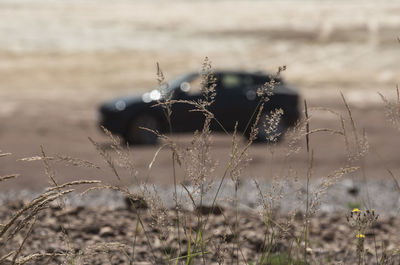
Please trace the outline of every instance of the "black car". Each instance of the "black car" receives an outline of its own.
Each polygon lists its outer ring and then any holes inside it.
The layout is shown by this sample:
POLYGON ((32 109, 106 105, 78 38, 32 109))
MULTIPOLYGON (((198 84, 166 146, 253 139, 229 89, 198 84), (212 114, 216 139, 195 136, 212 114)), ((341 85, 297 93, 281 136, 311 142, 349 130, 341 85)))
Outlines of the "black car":
MULTIPOLYGON (((130 144, 156 144, 158 138, 153 132, 139 128, 144 127, 164 133, 171 131, 161 105, 155 106, 162 96, 159 90, 156 89, 141 95, 120 97, 102 104, 99 110, 100 124, 113 133, 119 135, 130 144)), ((214 71, 216 96, 214 103, 210 106, 210 110, 218 121, 213 120, 210 125, 212 131, 233 131, 237 120, 238 124, 238 131, 243 133, 249 137, 249 121, 259 105, 260 99, 256 90, 270 80, 270 75, 259 72, 254 73, 238 71, 214 71)), ((283 114, 273 133, 277 135, 279 140, 287 128, 294 125, 300 116, 298 107, 299 97, 298 92, 292 87, 286 84, 283 80, 278 79, 279 84, 274 89, 273 94, 264 107, 264 114, 268 114, 272 111, 279 108, 283 110, 283 114)), ((190 132, 202 129, 204 118, 204 113, 189 111, 195 108, 191 104, 177 103, 172 105, 171 125, 173 133, 190 132)), ((203 98, 201 91, 201 73, 192 72, 179 77, 168 84, 168 90, 174 100, 192 100, 196 101, 203 98)), ((260 122, 258 141, 266 141, 269 137, 262 126, 263 122, 260 122)))

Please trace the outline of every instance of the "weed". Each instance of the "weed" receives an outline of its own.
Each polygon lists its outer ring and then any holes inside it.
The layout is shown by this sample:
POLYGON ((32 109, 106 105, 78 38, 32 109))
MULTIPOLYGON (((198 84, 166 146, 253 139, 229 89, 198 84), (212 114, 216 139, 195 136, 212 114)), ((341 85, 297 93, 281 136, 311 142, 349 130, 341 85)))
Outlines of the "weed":
POLYGON ((363 212, 359 208, 354 208, 347 217, 347 220, 350 225, 355 233, 355 236, 357 240, 357 245, 356 250, 358 258, 358 265, 363 264, 364 254, 364 243, 367 229, 371 227, 378 219, 379 215, 375 214, 375 210, 374 209, 363 212))
MULTIPOLYGON (((157 80, 162 98, 155 104, 162 106, 170 131, 165 134, 147 129, 164 140, 149 165, 150 170, 162 148, 170 148, 174 188, 173 192, 174 208, 168 210, 155 185, 149 183, 150 174, 145 182, 139 182, 135 163, 131 161, 128 148, 122 147, 119 139, 103 128, 111 143, 111 148, 107 149, 90 137, 89 140, 106 163, 107 168, 119 183, 114 185, 97 181, 79 180, 60 184, 51 165, 57 163, 73 166, 102 170, 101 166, 88 161, 61 154, 48 155, 41 146, 41 155, 19 159, 28 162, 43 161, 46 175, 52 183, 50 187, 1 221, 0 232, 0 263, 17 264, 51 262, 69 264, 89 264, 96 258, 103 257, 102 262, 134 264, 144 260, 152 264, 209 264, 213 262, 224 264, 294 265, 331 263, 333 258, 323 251, 319 255, 316 250, 322 246, 312 238, 316 235, 313 223, 324 193, 341 178, 362 168, 363 158, 370 148, 365 132, 357 128, 350 106, 342 94, 342 98, 347 114, 343 115, 326 109, 336 115, 340 129, 322 128, 311 129, 312 112, 322 109, 309 109, 304 100, 304 118, 286 134, 288 147, 285 159, 305 147, 306 157, 304 183, 297 181, 298 172, 293 172, 287 167, 288 176, 272 175, 271 192, 264 192, 259 180, 253 180, 259 200, 259 211, 242 212, 240 208, 243 194, 238 191, 251 161, 250 151, 254 142, 262 135, 267 135, 270 144, 266 146, 267 155, 273 158, 277 141, 281 135, 275 133, 284 111, 278 109, 265 113, 265 107, 279 82, 278 76, 287 67, 280 67, 270 81, 259 88, 257 92, 261 99, 248 121, 244 134, 248 136, 246 142, 238 135, 236 126, 232 135, 226 132, 232 138, 228 161, 222 175, 218 176, 215 170, 219 163, 212 157, 213 139, 210 127, 211 121, 220 124, 210 110, 216 96, 214 78, 210 60, 206 58, 202 66, 202 99, 195 101, 175 100, 169 89, 162 70, 157 63, 157 80), (106 241, 76 247, 70 235, 75 231, 70 229, 72 217, 65 218, 59 233, 68 248, 61 250, 28 253, 24 251, 38 223, 49 215, 47 211, 55 211, 52 205, 57 204, 57 209, 63 209, 67 207, 63 198, 73 192, 75 187, 90 185, 83 194, 98 190, 112 190, 124 196, 131 212, 127 230, 117 230, 122 234, 126 234, 128 239, 123 242, 106 241), (312 136, 316 134, 339 135, 344 141, 348 158, 344 166, 321 178, 319 185, 312 185, 315 155, 312 136), (194 133, 191 143, 182 147, 173 140, 171 118, 174 104, 187 104, 193 107, 192 111, 203 113, 205 121, 201 130, 194 133), (283 190, 289 181, 297 184, 299 192, 305 195, 305 200, 294 202, 300 206, 284 218, 275 210, 284 195, 283 190), (232 211, 220 207, 222 188, 229 182, 232 186, 232 211), (135 193, 121 183, 125 176, 119 172, 121 168, 127 169, 138 188, 135 193), (189 204, 195 211, 184 210, 189 204)), ((362 265, 366 260, 366 242, 369 230, 379 220, 374 210, 359 211, 361 204, 349 202, 348 207, 353 209, 346 217, 357 245, 352 260, 362 265)), ((386 107, 387 116, 396 127, 399 119, 398 102, 392 103, 381 95, 386 107)), ((399 254, 394 251, 390 254, 382 246, 380 259, 376 258, 378 264, 391 264, 389 260, 399 254)), ((18 174, 0 176, 0 182, 13 180, 18 174)), ((0 152, 0 158, 12 155, 0 152)), ((269 160, 265 167, 272 167, 273 163, 269 160)), ((113 222, 118 223, 118 215, 113 222)), ((327 235, 328 240, 334 237, 327 235)))

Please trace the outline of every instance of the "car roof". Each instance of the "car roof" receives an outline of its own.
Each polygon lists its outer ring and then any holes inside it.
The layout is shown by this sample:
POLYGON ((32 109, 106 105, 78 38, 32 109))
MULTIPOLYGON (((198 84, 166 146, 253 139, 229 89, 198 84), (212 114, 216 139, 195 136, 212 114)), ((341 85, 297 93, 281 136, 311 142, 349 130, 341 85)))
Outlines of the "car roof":
MULTIPOLYGON (((256 71, 236 70, 215 70, 214 73, 217 74, 234 74, 251 75, 257 77, 269 77, 273 76, 272 74, 262 71, 256 71)), ((291 86, 290 86, 284 82, 281 77, 275 77, 274 79, 282 84, 274 88, 274 93, 281 94, 286 94, 293 95, 298 94, 297 89, 291 86)))
MULTIPOLYGON (((235 70, 225 70, 217 69, 213 71, 212 71, 215 75, 228 74, 249 75, 257 77, 268 77, 273 76, 268 73, 261 71, 257 71, 235 70)), ((297 92, 295 88, 291 86, 289 86, 279 77, 275 79, 280 82, 282 85, 276 87, 275 89, 275 93, 284 94, 297 94, 297 92)), ((199 71, 196 72, 194 71, 191 72, 188 72, 179 77, 180 78, 175 79, 174 83, 179 83, 180 81, 181 80, 189 78, 189 79, 199 75, 202 73, 199 71)))
MULTIPOLYGON (((214 69, 216 70, 212 70, 212 73, 216 75, 225 75, 229 74, 244 75, 249 75, 261 77, 268 77, 273 76, 273 74, 265 72, 265 71, 258 70, 258 71, 243 70, 219 69, 214 69)), ((197 76, 199 75, 203 72, 201 70, 199 71, 193 71, 187 72, 179 77, 185 77, 197 76)), ((277 78, 280 79, 282 78, 277 78)))
POLYGON ((256 71, 238 70, 224 70, 218 69, 214 71, 212 71, 216 74, 233 74, 250 75, 263 76, 267 76, 269 75, 265 72, 261 71, 256 71))

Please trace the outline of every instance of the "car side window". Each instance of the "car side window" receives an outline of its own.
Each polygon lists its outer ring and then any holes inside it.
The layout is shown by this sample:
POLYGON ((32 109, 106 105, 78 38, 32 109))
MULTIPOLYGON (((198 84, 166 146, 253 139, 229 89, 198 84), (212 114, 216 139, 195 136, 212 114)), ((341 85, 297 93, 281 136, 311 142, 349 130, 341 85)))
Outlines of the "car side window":
MULTIPOLYGON (((255 82, 254 85, 258 87, 260 87, 267 83, 271 82, 271 78, 268 76, 258 76, 254 78, 255 82)), ((279 77, 277 78, 273 78, 276 83, 280 83, 282 84, 283 82, 279 77)))
POLYGON ((226 74, 221 76, 221 84, 224 89, 231 90, 240 89, 248 87, 252 85, 253 84, 253 80, 251 76, 247 76, 234 74, 226 74))
POLYGON ((254 83, 255 86, 260 87, 269 82, 270 82, 270 78, 266 76, 258 76, 254 78, 255 82, 254 83))
POLYGON ((181 83, 180 88, 182 91, 189 95, 198 96, 196 95, 201 95, 202 91, 201 90, 201 85, 202 79, 201 81, 201 76, 196 76, 195 78, 190 81, 185 82, 181 83))

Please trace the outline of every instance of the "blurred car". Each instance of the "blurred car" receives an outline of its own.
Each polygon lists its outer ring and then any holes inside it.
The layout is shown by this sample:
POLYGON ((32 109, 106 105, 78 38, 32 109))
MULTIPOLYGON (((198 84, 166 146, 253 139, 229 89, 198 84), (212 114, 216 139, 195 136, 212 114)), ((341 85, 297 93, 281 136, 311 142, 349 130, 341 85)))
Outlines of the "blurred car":
MULTIPOLYGON (((114 134, 120 135, 127 142, 131 144, 157 144, 158 137, 153 133, 140 127, 148 128, 163 133, 169 132, 169 125, 161 106, 154 106, 162 97, 160 91, 156 89, 140 95, 120 97, 106 102, 100 106, 99 111, 100 120, 99 124, 114 134)), ((258 88, 270 81, 269 74, 258 72, 228 71, 214 71, 216 93, 215 102, 210 106, 210 110, 218 121, 213 120, 210 125, 212 131, 233 131, 237 121, 238 123, 238 131, 249 137, 250 126, 248 126, 250 120, 259 105, 260 98, 257 93, 258 88)), ((284 113, 272 132, 266 132, 263 126, 264 122, 259 123, 258 141, 268 141, 272 133, 277 136, 277 140, 281 139, 285 131, 296 123, 300 116, 299 109, 299 96, 296 89, 279 79, 279 84, 274 89, 273 94, 264 107, 263 114, 268 114, 273 110, 281 108, 284 113)), ((205 119, 203 113, 190 111, 194 108, 191 104, 177 103, 172 105, 171 121, 172 125, 172 132, 177 133, 201 130, 205 119)), ((168 84, 168 93, 172 93, 173 100, 192 100, 196 101, 203 98, 201 91, 201 73, 192 72, 180 76, 168 84)))

